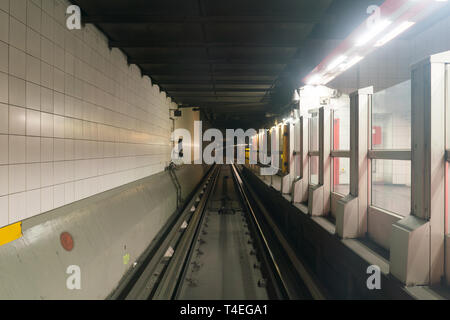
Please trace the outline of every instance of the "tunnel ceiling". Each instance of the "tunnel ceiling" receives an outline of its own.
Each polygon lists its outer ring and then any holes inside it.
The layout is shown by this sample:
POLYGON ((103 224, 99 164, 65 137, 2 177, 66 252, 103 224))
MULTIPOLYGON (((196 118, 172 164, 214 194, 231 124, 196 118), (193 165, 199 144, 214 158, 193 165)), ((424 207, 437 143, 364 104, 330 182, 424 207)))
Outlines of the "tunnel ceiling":
POLYGON ((301 86, 301 79, 310 71, 356 27, 367 18, 366 10, 369 5, 382 4, 382 0, 228 0, 221 1, 190 0, 78 0, 73 2, 81 7, 84 23, 93 23, 108 36, 111 47, 119 47, 128 57, 128 62, 139 66, 143 74, 147 75, 179 105, 201 107, 208 119, 213 120, 215 125, 221 127, 247 127, 256 122, 264 122, 267 114, 276 114, 284 104, 288 103, 294 88, 301 86))

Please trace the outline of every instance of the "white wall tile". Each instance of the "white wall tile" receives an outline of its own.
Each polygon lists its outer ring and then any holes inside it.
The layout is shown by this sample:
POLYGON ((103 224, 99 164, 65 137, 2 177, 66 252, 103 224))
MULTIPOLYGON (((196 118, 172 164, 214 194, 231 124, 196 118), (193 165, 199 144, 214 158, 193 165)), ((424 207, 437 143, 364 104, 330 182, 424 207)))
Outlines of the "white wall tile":
POLYGON ((26 47, 26 25, 13 17, 10 17, 9 32, 9 44, 14 47, 23 51, 25 51, 26 47))
MULTIPOLYGON (((47 12, 43 11, 42 10, 41 29, 41 34, 46 37, 46 38, 51 39, 53 34, 53 19, 47 12)), ((50 1, 45 0, 44 2, 48 2, 50 1)))
POLYGON ((18 106, 25 107, 26 103, 26 84, 25 80, 13 76, 9 76, 9 103, 12 105, 18 106))
POLYGON ((45 63, 49 65, 53 65, 54 58, 54 54, 53 43, 48 38, 42 37, 41 38, 41 56, 43 63, 45 63))
POLYGON ((54 145, 53 143, 54 139, 52 138, 41 138, 41 162, 46 162, 53 161, 54 157, 54 145))
POLYGON ((10 134, 19 135, 25 135, 26 131, 26 109, 20 107, 10 106, 9 111, 9 132, 10 134))
POLYGON ((41 114, 39 111, 27 109, 26 114, 26 134, 30 136, 40 136, 41 132, 41 114))
POLYGON ((55 138, 54 141, 54 161, 63 161, 65 158, 65 140, 63 139, 59 139, 55 138))
POLYGON ((59 138, 64 138, 65 130, 65 122, 64 117, 56 115, 54 115, 54 137, 59 138))
POLYGON ((0 104, 0 134, 8 134, 9 132, 9 106, 5 104, 0 104))
POLYGON ((0 72, 3 72, 8 73, 9 67, 9 48, 7 44, 8 43, 0 42, 0 72))
POLYGON ((54 112, 53 105, 53 91, 50 89, 43 87, 41 87, 41 111, 46 111, 44 112, 52 113, 54 112))
POLYGON ((57 161, 59 162, 54 162, 54 183, 55 185, 62 184, 65 182, 65 165, 64 161, 57 161))
POLYGON ((16 193, 21 192, 26 190, 26 166, 25 164, 22 164, 18 165, 10 165, 9 168, 9 192, 12 193, 16 193))
POLYGON ((2 10, 8 13, 9 13, 9 1, 11 0, 0 0, 0 10, 2 10))
POLYGON ((7 103, 8 103, 9 99, 9 79, 7 74, 5 73, 0 72, 0 102, 7 103))
POLYGON ((26 194, 27 211, 26 216, 28 218, 36 215, 40 213, 41 211, 41 191, 42 190, 38 189, 36 190, 28 191, 26 194))
POLYGON ((3 152, 0 152, 0 165, 8 164, 9 162, 9 136, 0 134, 0 150, 3 152))
POLYGON ((26 55, 26 80, 32 82, 36 84, 40 84, 41 78, 41 63, 39 59, 34 57, 30 55, 26 55))
POLYGON ((2 41, 8 43, 9 41, 9 24, 10 24, 9 20, 9 15, 6 13, 2 11, 0 11, 0 41, 2 41))
POLYGON ((0 197, 0 227, 5 226, 9 224, 9 196, 4 196, 0 197))
POLYGON ((16 164, 25 163, 26 161, 26 137, 24 136, 18 136, 10 135, 9 138, 9 163, 12 164, 16 164))
MULTIPOLYGON (((54 0, 44 0, 42 3, 42 8, 43 12, 47 13, 50 16, 48 17, 53 17, 54 7, 54 0)), ((43 20, 44 22, 44 19, 43 20)))
POLYGON ((39 137, 32 137, 28 136, 27 138, 26 136, 26 162, 29 163, 36 163, 41 161, 41 138, 39 137))
POLYGON ((75 193, 74 188, 75 190, 75 184, 72 182, 68 183, 67 183, 64 185, 65 189, 65 204, 67 204, 71 203, 75 201, 75 193))
POLYGON ((65 146, 65 160, 74 160, 74 140, 70 139, 66 139, 64 140, 65 146))
POLYGON ((53 74, 51 65, 50 65, 43 61, 41 61, 41 85, 49 89, 53 89, 53 74))
POLYGON ((26 107, 30 109, 40 110, 41 100, 40 93, 41 95, 41 89, 39 85, 30 82, 26 82, 26 107))
POLYGON ((64 116, 65 113, 64 108, 65 99, 64 94, 60 93, 61 92, 54 91, 54 99, 53 97, 54 105, 54 114, 56 115, 60 115, 64 116))
POLYGON ((53 201, 53 185, 52 187, 42 188, 41 191, 41 210, 42 212, 46 212, 51 210, 54 208, 53 201))
POLYGON ((34 163, 32 164, 27 164, 26 167, 26 186, 27 190, 32 190, 41 188, 41 164, 39 163, 34 163))
POLYGON ((54 187, 54 192, 53 196, 54 202, 54 206, 55 208, 60 207, 65 205, 65 186, 63 185, 57 185, 55 186, 54 187))
POLYGON ((1 165, 0 168, 0 196, 4 196, 8 194, 9 194, 9 167, 6 165, 1 165))
POLYGON ((41 135, 44 137, 53 137, 54 135, 54 115, 52 114, 42 112, 41 115, 41 135))
POLYGON ((27 218, 27 199, 26 192, 22 192, 22 193, 11 194, 9 197, 9 225, 27 218))
POLYGON ((40 32, 41 30, 41 10, 38 6, 31 2, 28 2, 27 11, 27 25, 31 27, 34 31, 40 32))
POLYGON ((27 33, 26 38, 27 36, 26 51, 27 53, 37 58, 41 58, 41 38, 40 34, 30 28, 27 28, 27 33))
POLYGON ((65 79, 64 72, 57 68, 53 68, 53 75, 54 87, 53 85, 54 90, 60 92, 60 93, 64 93, 64 83, 65 79))
POLYGON ((11 16, 12 16, 24 23, 26 23, 26 8, 27 8, 26 4, 27 0, 10 0, 10 12, 11 16))
POLYGON ((53 162, 44 162, 46 163, 41 163, 41 183, 42 187, 48 187, 54 185, 54 177, 53 162))

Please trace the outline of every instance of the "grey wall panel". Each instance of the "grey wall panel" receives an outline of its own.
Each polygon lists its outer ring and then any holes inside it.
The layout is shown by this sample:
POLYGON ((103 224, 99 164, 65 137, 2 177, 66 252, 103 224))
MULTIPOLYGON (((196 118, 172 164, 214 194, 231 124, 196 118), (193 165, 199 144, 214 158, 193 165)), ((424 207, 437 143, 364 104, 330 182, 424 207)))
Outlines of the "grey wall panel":
POLYGON ((182 188, 182 199, 185 200, 195 188, 200 180, 206 173, 211 166, 205 165, 192 165, 188 166, 183 166, 175 170, 178 179, 182 188))
MULTIPOLYGON (((105 299, 116 286, 125 273, 148 246, 167 220, 176 210, 176 189, 169 172, 163 172, 141 180, 23 221, 23 237, 6 245, 0 247, 0 299, 105 299), (66 271, 70 265, 78 265, 81 271, 81 290, 69 290, 65 284, 69 276, 66 271), (64 250, 60 243, 60 234, 66 231, 70 233, 74 240, 74 249, 69 252, 64 250), (129 254, 129 262, 125 261, 129 254)), ((190 193, 201 180, 204 170, 201 166, 185 166, 180 171, 180 183, 186 194, 190 193)))

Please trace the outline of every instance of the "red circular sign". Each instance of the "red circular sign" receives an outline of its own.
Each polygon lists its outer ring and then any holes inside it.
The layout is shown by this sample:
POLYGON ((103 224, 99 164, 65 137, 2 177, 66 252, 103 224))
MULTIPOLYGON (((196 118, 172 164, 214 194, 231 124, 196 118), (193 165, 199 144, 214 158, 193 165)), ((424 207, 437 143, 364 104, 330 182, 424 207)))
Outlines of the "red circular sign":
POLYGON ((62 246, 66 251, 70 251, 72 250, 74 246, 74 242, 72 236, 67 232, 63 232, 60 236, 60 241, 62 246))

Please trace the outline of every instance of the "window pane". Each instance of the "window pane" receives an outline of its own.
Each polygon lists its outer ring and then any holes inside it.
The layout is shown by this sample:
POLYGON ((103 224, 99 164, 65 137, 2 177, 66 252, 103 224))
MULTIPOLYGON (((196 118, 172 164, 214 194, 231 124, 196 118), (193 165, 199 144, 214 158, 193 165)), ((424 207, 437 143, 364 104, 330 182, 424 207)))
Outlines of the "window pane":
POLYGON ((409 80, 385 90, 378 92, 373 95, 372 115, 372 149, 411 149, 411 81, 409 80))
POLYGON ((319 149, 319 118, 318 114, 314 114, 312 118, 309 119, 309 150, 312 151, 318 151, 319 149))
POLYGON ((319 156, 311 156, 310 159, 309 171, 310 173, 310 184, 313 185, 317 185, 319 182, 319 156))
POLYGON ((447 65, 447 70, 446 75, 447 73, 447 80, 446 78, 447 84, 446 83, 447 91, 447 99, 446 105, 447 103, 446 109, 447 107, 446 118, 446 138, 447 136, 446 147, 448 149, 450 149, 450 66, 448 63, 447 65))
POLYGON ((349 194, 350 190, 350 158, 333 158, 333 191, 340 194, 345 195, 349 194))
POLYGON ((333 150, 350 150, 350 100, 348 96, 344 96, 332 102, 335 109, 333 112, 333 150))
MULTIPOLYGON (((449 175, 449 162, 446 162, 446 171, 445 190, 446 193, 445 198, 445 217, 448 217, 448 213, 449 207, 448 208, 449 203, 448 201, 449 193, 449 189, 450 185, 449 180, 450 176, 449 175)), ((447 220, 447 225, 446 234, 447 234, 449 229, 448 226, 450 222, 448 221, 447 220)))
POLYGON ((371 189, 372 205, 379 208, 404 216, 410 215, 411 189, 411 165, 410 161, 390 160, 373 159, 372 162, 372 178, 371 189))

